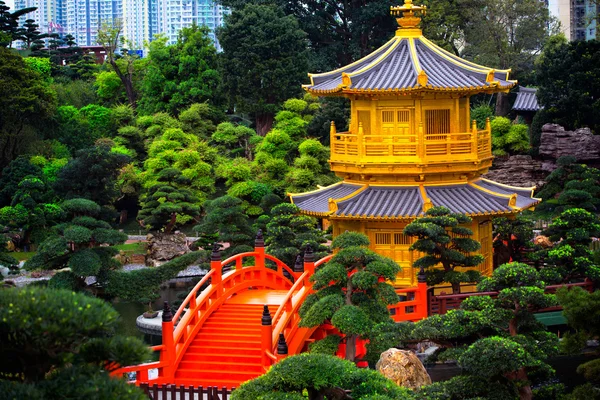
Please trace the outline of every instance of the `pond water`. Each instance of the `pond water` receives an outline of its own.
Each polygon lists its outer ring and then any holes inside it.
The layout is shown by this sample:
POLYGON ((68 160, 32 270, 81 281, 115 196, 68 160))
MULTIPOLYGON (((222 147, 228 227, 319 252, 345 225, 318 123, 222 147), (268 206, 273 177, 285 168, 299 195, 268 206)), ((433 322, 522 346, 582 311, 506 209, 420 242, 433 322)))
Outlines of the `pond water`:
MULTIPOLYGON (((115 301, 111 304, 121 316, 117 328, 117 333, 124 335, 137 337, 144 340, 147 344, 152 346, 161 344, 161 336, 153 335, 143 333, 139 330, 136 324, 136 319, 147 310, 147 304, 143 304, 135 302, 125 302, 115 301)), ((160 291, 160 298, 155 301, 152 306, 154 310, 162 310, 165 301, 168 301, 174 312, 181 302, 189 292, 201 278, 201 277, 190 277, 172 280, 162 287, 160 291)))

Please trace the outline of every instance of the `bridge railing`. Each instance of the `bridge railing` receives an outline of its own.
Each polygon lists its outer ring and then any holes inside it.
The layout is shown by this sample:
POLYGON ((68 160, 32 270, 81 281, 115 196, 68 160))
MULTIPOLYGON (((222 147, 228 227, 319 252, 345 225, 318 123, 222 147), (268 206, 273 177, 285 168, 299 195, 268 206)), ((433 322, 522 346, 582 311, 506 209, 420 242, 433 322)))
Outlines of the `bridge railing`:
POLYGON ((235 255, 221 262, 220 247, 215 246, 211 258, 211 270, 195 285, 173 316, 167 302, 163 310, 162 335, 162 346, 155 346, 155 350, 160 352, 159 361, 115 369, 111 374, 118 376, 127 375, 130 381, 137 384, 144 382, 150 382, 160 384, 172 383, 176 368, 187 348, 205 321, 224 301, 238 290, 249 287, 263 287, 275 289, 290 289, 302 274, 290 268, 277 258, 265 254, 264 243, 261 231, 256 238, 254 251, 235 255), (269 260, 275 264, 275 269, 268 268, 265 260, 269 260), (233 265, 233 269, 226 270, 225 268, 233 265), (154 373, 151 379, 150 370, 154 373), (253 263, 246 262, 253 259, 253 263))

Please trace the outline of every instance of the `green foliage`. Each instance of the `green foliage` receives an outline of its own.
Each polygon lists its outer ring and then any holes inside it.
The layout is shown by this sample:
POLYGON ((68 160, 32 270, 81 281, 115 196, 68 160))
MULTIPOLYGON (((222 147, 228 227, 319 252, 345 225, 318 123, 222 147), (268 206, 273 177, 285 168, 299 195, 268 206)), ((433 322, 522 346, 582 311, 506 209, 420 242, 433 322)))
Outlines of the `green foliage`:
POLYGON ((110 205, 120 193, 115 183, 121 168, 126 165, 129 159, 127 156, 112 152, 109 146, 99 145, 78 152, 75 158, 69 161, 67 165, 60 171, 54 185, 54 189, 58 195, 66 199, 75 198, 85 198, 102 205, 110 205))
POLYGON ((586 345, 586 340, 600 335, 600 291, 596 291, 591 293, 578 287, 574 287, 570 289, 564 288, 559 289, 556 294, 558 301, 563 307, 563 314, 567 320, 568 325, 576 330, 576 334, 570 334, 565 337, 562 344, 564 349, 568 352, 580 352, 586 345))
POLYGON ((547 257, 563 282, 568 282, 574 278, 588 277, 594 279, 600 279, 600 269, 593 261, 593 255, 589 247, 592 237, 597 237, 600 233, 600 222, 595 214, 579 208, 572 208, 566 210, 554 219, 552 223, 544 233, 554 242, 559 242, 547 251, 547 257))
POLYGON ((254 235, 247 216, 242 209, 242 200, 226 195, 205 203, 206 214, 201 224, 194 227, 194 229, 200 236, 207 235, 216 235, 219 242, 225 242, 230 244, 229 248, 224 251, 226 256, 252 250, 254 235))
POLYGON ((557 161, 558 168, 546 177, 546 182, 539 193, 535 196, 542 198, 543 202, 536 208, 536 214, 544 217, 557 216, 562 212, 570 208, 582 208, 593 213, 600 205, 600 170, 578 163, 575 157, 569 156, 562 156, 557 161))
POLYGON ((217 126, 216 130, 212 135, 212 141, 221 147, 231 158, 238 157, 243 157, 249 160, 252 159, 254 145, 256 142, 256 134, 254 130, 242 125, 235 125, 229 122, 223 122, 217 126))
POLYGON ((0 373, 2 377, 19 376, 27 382, 41 382, 51 370, 61 369, 69 364, 84 366, 94 364, 99 367, 111 362, 141 362, 148 356, 148 350, 141 342, 132 338, 124 339, 110 338, 118 320, 118 313, 104 301, 88 296, 67 291, 31 287, 20 289, 8 289, 0 291, 0 334, 3 345, 0 350, 3 359, 10 359, 15 362, 2 363, 0 373), (116 340, 121 340, 121 351, 103 353, 101 359, 86 360, 83 349, 94 341, 98 343, 112 343, 116 340))
POLYGON ((163 36, 157 38, 150 43, 148 55, 148 64, 142 86, 142 95, 139 102, 140 110, 145 113, 153 113, 161 111, 167 111, 174 115, 195 103, 201 103, 208 100, 215 104, 220 104, 219 93, 217 89, 220 82, 220 76, 217 70, 217 53, 210 37, 208 27, 195 25, 180 30, 176 44, 166 45, 167 38, 163 36))
POLYGON ((600 86, 594 77, 597 73, 600 57, 600 43, 596 41, 585 41, 569 42, 561 35, 550 38, 536 64, 536 80, 539 88, 537 95, 540 103, 545 109, 549 119, 569 129, 588 127, 597 133, 600 126, 599 112, 600 108, 600 86), (570 71, 566 75, 564 71, 570 71))
POLYGON ((248 3, 243 9, 234 9, 224 26, 217 31, 218 38, 223 50, 221 69, 224 89, 232 103, 242 112, 250 113, 256 117, 257 132, 263 136, 270 128, 270 123, 281 102, 294 96, 299 93, 300 83, 304 80, 307 69, 307 56, 305 34, 299 27, 296 19, 290 15, 286 16, 280 8, 272 5, 260 5, 248 3))
POLYGON ((23 151, 27 140, 31 140, 36 131, 42 129, 48 122, 55 109, 56 103, 55 95, 40 75, 26 64, 22 57, 7 48, 0 46, 0 94, 0 110, 0 148, 4 149, 0 157, 0 168, 4 168, 23 151))
POLYGON ((338 335, 332 335, 334 334, 326 336, 324 339, 322 339, 309 344, 309 351, 312 353, 335 355, 337 352, 340 342, 341 344, 342 338, 338 335))
POLYGON ((530 146, 529 129, 526 124, 513 124, 508 118, 502 117, 496 117, 491 121, 492 139, 494 154, 499 155, 505 155, 506 153, 519 154, 526 153, 530 146))
POLYGON ((462 354, 458 360, 459 365, 469 374, 488 379, 502 377, 505 373, 515 372, 523 368, 528 367, 536 366, 536 360, 520 345, 509 339, 495 336, 479 340, 472 345, 462 354))
POLYGON ((164 282, 177 276, 178 273, 193 264, 199 264, 208 263, 208 252, 191 252, 176 258, 157 267, 130 271, 109 271, 106 288, 107 294, 117 297, 125 301, 134 301, 146 304, 158 298, 160 294, 160 285, 164 282))
POLYGON ((306 398, 301 394, 306 393, 309 400, 328 398, 335 398, 346 390, 350 390, 354 399, 414 399, 412 392, 407 389, 399 387, 376 371, 360 369, 350 362, 333 356, 321 354, 305 353, 288 357, 276 364, 264 375, 243 384, 232 395, 232 400, 281 399, 297 399, 306 398), (288 394, 297 397, 287 397, 288 394), (269 397, 272 393, 276 397, 269 397))
POLYGON ((272 208, 271 213, 271 219, 266 226, 265 239, 267 253, 273 255, 286 263, 291 268, 294 264, 297 256, 303 253, 309 245, 315 254, 316 260, 326 255, 327 248, 323 243, 327 242, 324 236, 324 232, 317 228, 317 221, 312 217, 300 214, 299 208, 293 204, 283 203, 272 208))
POLYGON ((472 231, 464 226, 471 223, 471 218, 462 214, 453 213, 445 207, 433 207, 426 212, 424 216, 413 221, 404 230, 404 234, 418 239, 409 248, 426 254, 412 263, 416 267, 422 267, 426 270, 428 284, 432 286, 444 282, 452 283, 453 293, 460 293, 460 282, 477 282, 481 276, 475 271, 460 272, 455 269, 461 267, 475 267, 484 261, 483 256, 470 254, 480 249, 481 245, 475 240, 469 237, 473 235, 472 231))
POLYGON ((23 59, 29 68, 38 73, 45 82, 49 83, 53 80, 50 75, 51 71, 51 66, 50 59, 46 58, 36 57, 28 57, 23 59))
POLYGON ((387 305, 398 303, 398 298, 392 286, 384 281, 393 281, 401 268, 392 260, 367 249, 369 242, 365 235, 347 232, 337 237, 332 246, 339 249, 332 259, 318 270, 311 278, 315 292, 309 296, 299 311, 301 318, 300 326, 317 326, 328 320, 346 336, 346 359, 354 360, 354 340, 360 336, 366 336, 378 323, 390 320, 387 305))
POLYGON ((524 250, 530 248, 534 235, 533 230, 534 224, 530 217, 520 214, 511 219, 504 217, 499 217, 492 220, 493 224, 494 238, 494 247, 503 246, 506 241, 510 259, 516 261, 522 261, 525 256, 524 250))
POLYGON ((119 252, 111 246, 124 243, 127 238, 125 234, 111 229, 109 224, 96 218, 101 214, 101 207, 91 200, 83 199, 71 199, 62 203, 61 207, 71 220, 65 223, 59 224, 55 227, 58 237, 49 237, 39 247, 38 251, 31 259, 26 262, 25 267, 30 270, 39 269, 57 269, 68 268, 68 270, 56 275, 50 280, 50 286, 78 290, 88 287, 85 279, 89 276, 96 276, 96 284, 90 289, 96 289, 106 283, 108 271, 120 268, 119 263, 112 257, 119 252))
POLYGON ((516 400, 518 397, 515 391, 501 384, 495 383, 491 383, 487 380, 476 376, 460 375, 452 378, 446 381, 436 382, 430 385, 424 386, 419 394, 423 396, 422 399, 433 400, 452 400, 475 399, 500 400, 516 400))
POLYGON ((484 129, 488 118, 492 120, 494 119, 494 111, 491 106, 484 103, 481 103, 476 105, 472 108, 470 112, 471 119, 477 121, 477 129, 484 129))

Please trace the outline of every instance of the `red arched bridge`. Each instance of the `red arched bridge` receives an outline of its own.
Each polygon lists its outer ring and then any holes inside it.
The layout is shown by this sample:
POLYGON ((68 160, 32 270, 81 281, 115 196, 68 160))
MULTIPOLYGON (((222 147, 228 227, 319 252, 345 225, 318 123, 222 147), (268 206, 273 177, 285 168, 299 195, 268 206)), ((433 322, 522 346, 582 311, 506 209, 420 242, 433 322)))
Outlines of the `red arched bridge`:
MULTIPOLYGON (((285 356, 306 351, 308 344, 327 335, 328 327, 309 328, 299 327, 299 308, 312 290, 310 279, 316 268, 330 260, 332 255, 315 261, 312 252, 305 253, 304 262, 297 262, 292 269, 280 260, 265 253, 264 242, 261 234, 256 238, 254 251, 238 254, 222 261, 219 250, 214 250, 211 257, 211 269, 192 290, 174 315, 166 303, 162 318, 162 344, 151 348, 160 353, 159 361, 119 368, 112 375, 126 375, 132 383, 161 385, 237 387, 243 382, 261 375, 273 364, 285 356)), ((396 322, 421 320, 431 314, 441 314, 460 305, 463 300, 471 295, 496 295, 492 292, 451 295, 434 295, 433 288, 428 289, 423 276, 419 276, 418 287, 397 289, 401 302, 389 307, 392 318, 396 322)), ((590 282, 576 284, 591 290, 590 282)), ((559 286, 546 288, 553 293, 559 286)))

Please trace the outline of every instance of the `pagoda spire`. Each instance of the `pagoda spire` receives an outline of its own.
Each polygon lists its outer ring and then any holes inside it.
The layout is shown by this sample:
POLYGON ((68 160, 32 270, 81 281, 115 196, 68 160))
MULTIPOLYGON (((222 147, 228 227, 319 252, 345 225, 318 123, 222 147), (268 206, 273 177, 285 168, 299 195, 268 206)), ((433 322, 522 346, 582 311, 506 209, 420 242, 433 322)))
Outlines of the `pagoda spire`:
POLYGON ((404 5, 400 6, 391 6, 390 11, 391 15, 396 17, 397 22, 400 28, 407 28, 409 29, 418 27, 421 21, 421 16, 425 15, 427 7, 423 5, 418 6, 414 5, 412 0, 405 0, 404 5))

